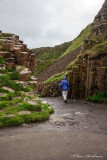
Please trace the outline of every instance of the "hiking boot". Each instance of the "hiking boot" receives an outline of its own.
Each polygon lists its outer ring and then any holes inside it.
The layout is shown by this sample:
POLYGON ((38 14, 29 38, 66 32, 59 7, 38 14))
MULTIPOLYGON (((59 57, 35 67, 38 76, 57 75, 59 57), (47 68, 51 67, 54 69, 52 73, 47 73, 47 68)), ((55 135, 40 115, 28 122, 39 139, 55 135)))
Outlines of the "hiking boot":
POLYGON ((67 103, 67 100, 64 100, 65 103, 67 103))

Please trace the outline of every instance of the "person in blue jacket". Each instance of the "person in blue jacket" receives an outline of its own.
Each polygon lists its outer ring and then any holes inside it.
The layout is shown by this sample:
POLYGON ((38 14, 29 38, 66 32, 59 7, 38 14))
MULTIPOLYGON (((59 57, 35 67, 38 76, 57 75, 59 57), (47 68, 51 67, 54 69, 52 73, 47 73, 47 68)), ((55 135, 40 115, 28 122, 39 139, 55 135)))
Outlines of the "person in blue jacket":
POLYGON ((62 80, 58 87, 58 90, 61 86, 62 88, 62 95, 65 103, 67 103, 67 92, 70 87, 68 81, 67 82, 66 77, 62 77, 64 78, 62 80))

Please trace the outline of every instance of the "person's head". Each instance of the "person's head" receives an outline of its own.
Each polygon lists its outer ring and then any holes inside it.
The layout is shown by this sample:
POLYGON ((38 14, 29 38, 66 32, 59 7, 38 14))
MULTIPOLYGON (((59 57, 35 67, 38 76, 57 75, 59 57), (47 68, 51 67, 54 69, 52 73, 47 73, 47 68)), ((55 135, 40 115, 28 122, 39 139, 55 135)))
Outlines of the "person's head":
POLYGON ((63 77, 63 80, 66 80, 66 77, 63 77))

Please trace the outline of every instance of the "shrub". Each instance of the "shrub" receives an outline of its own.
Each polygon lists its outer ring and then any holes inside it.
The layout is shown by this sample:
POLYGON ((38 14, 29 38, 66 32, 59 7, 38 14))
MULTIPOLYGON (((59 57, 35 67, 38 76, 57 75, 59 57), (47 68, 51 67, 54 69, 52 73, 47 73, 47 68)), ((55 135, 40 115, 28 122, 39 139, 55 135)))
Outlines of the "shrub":
POLYGON ((0 56, 0 64, 4 64, 5 63, 5 59, 4 61, 3 57, 0 56))
POLYGON ((1 88, 0 87, 0 92, 5 93, 9 93, 9 91, 5 89, 1 88))
POLYGON ((6 70, 0 69, 0 73, 7 73, 8 72, 6 68, 6 70))
POLYGON ((21 78, 20 74, 18 73, 20 72, 15 71, 9 74, 11 80, 20 80, 21 78))
POLYGON ((94 94, 94 95, 89 97, 89 98, 86 99, 89 100, 93 102, 98 103, 106 102, 107 96, 107 91, 102 91, 104 92, 99 92, 98 94, 94 94))

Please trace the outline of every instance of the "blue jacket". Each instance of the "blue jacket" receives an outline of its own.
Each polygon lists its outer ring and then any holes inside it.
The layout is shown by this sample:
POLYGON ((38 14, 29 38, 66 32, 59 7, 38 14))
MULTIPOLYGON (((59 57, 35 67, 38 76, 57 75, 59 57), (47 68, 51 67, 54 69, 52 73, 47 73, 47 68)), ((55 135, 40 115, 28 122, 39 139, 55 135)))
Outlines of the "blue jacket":
POLYGON ((64 76, 63 79, 58 87, 58 90, 61 86, 62 87, 62 91, 67 91, 70 87, 68 82, 64 76))

